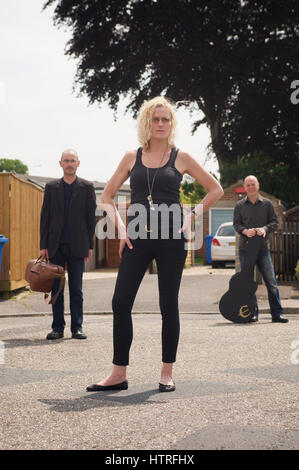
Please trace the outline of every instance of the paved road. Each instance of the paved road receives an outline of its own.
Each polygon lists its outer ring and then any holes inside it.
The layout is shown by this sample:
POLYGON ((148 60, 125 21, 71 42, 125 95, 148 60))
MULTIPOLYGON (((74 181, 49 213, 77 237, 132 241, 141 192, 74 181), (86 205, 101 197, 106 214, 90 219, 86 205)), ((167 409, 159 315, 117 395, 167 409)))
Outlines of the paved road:
MULTIPOLYGON (((174 377, 177 387, 175 392, 162 394, 157 391, 161 356, 161 320, 158 314, 137 314, 133 316, 134 336, 128 373, 129 387, 127 391, 88 394, 85 390, 86 386, 106 376, 111 371, 112 343, 112 315, 91 314, 92 310, 100 307, 110 312, 109 302, 115 279, 115 274, 94 277, 91 273, 85 278, 86 290, 85 294, 90 314, 85 316, 84 327, 89 339, 82 341, 71 339, 69 330, 65 329, 65 338, 56 342, 46 341, 45 336, 49 329, 51 317, 38 314, 49 309, 36 294, 0 302, 1 329, 0 338, 4 357, 0 365, 1 435, 0 449, 109 449, 113 450, 264 449, 298 449, 299 439, 298 409, 299 355, 299 314, 292 313, 289 324, 272 324, 268 314, 263 313, 258 324, 234 325, 224 320, 217 312, 217 297, 231 276, 208 274, 195 275, 191 272, 183 277, 181 311, 190 312, 181 314, 181 335, 174 377), (208 305, 215 313, 206 311, 208 305)), ((155 276, 147 276, 134 309, 156 308, 152 300, 156 282, 155 276)))
MULTIPOLYGON (((182 280, 179 299, 180 301, 180 313, 219 313, 218 303, 222 295, 228 290, 230 277, 234 274, 234 269, 212 269, 208 266, 185 269, 182 280)), ((84 293, 84 310, 86 314, 112 313, 111 308, 111 303, 117 272, 100 270, 84 273, 83 287, 84 293)), ((0 317, 10 316, 51 314, 51 308, 45 304, 42 294, 22 291, 8 300, 0 299, 0 317)), ((157 275, 146 274, 139 289, 133 308, 133 312, 150 313, 159 312, 157 275)), ((299 313, 299 290, 289 286, 279 286, 283 305, 288 313, 299 313)), ((261 312, 269 312, 269 308, 265 286, 259 286, 258 293, 259 304, 261 312)), ((68 288, 66 283, 65 308, 69 313, 68 288)))

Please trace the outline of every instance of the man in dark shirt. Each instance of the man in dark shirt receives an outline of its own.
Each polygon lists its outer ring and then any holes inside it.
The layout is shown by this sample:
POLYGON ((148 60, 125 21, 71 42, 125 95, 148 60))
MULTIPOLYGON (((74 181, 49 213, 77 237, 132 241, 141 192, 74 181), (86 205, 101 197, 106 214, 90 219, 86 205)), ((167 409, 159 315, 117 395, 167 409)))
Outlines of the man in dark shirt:
MULTIPOLYGON (((78 339, 87 339, 82 329, 83 317, 83 305, 82 282, 84 267, 84 258, 90 257, 92 253, 96 219, 95 213, 96 205, 95 191, 92 183, 76 176, 76 172, 80 163, 77 153, 73 150, 65 150, 61 156, 60 165, 63 170, 63 178, 46 183, 40 222, 40 256, 48 258, 55 264, 67 267, 70 296, 71 326, 72 337, 78 339)), ((53 314, 52 331, 47 335, 47 339, 55 340, 63 337, 65 324, 64 317, 64 294, 62 290, 52 308, 53 314)), ((59 282, 55 282, 52 291, 52 297, 57 292, 59 282)))
MULTIPOLYGON (((259 193, 259 182, 255 176, 249 174, 244 181, 244 186, 247 196, 236 204, 234 212, 234 228, 240 235, 239 254, 241 269, 243 269, 247 239, 256 236, 263 237, 263 244, 262 249, 259 253, 258 258, 256 263, 267 288, 272 322, 278 322, 285 323, 289 321, 283 315, 283 309, 281 304, 279 292, 271 257, 269 241, 269 233, 277 228, 278 224, 278 219, 272 204, 269 200, 262 197, 259 193)), ((258 321, 258 305, 256 300, 256 314, 251 321, 258 321)))

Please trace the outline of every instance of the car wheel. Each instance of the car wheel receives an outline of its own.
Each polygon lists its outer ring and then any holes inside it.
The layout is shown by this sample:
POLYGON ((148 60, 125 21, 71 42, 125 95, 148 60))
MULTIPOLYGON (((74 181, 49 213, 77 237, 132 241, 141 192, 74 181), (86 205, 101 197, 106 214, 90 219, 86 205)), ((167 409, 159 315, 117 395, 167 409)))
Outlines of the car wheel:
POLYGON ((212 268, 218 268, 218 262, 216 261, 212 261, 212 268))

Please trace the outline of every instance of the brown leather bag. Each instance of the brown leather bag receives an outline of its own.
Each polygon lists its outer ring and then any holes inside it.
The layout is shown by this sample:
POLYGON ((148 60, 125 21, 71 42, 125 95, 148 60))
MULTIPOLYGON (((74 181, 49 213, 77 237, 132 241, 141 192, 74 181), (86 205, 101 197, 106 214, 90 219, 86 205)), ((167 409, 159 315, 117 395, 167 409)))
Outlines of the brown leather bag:
POLYGON ((40 257, 38 259, 29 261, 26 268, 25 277, 26 281, 29 283, 31 291, 41 292, 45 292, 45 301, 50 304, 54 304, 56 301, 58 296, 64 287, 65 283, 65 270, 61 266, 53 264, 47 259, 40 257), (55 279, 60 279, 59 288, 57 292, 54 296, 49 299, 49 293, 52 290, 55 279))

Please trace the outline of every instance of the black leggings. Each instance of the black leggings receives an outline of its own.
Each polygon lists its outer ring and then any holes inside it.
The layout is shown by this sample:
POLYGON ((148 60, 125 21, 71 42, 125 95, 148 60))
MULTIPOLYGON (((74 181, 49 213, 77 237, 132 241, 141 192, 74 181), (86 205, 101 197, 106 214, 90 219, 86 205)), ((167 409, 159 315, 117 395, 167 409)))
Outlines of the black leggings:
POLYGON ((123 252, 112 302, 113 314, 113 339, 114 351, 113 364, 125 366, 129 364, 129 352, 133 337, 133 329, 131 312, 138 289, 150 262, 155 259, 157 264, 160 308, 162 316, 162 362, 169 363, 175 362, 179 336, 180 327, 178 305, 178 296, 182 273, 187 253, 185 249, 185 238, 180 239, 160 240, 141 239, 131 240, 134 249, 129 249, 126 245, 123 252))

